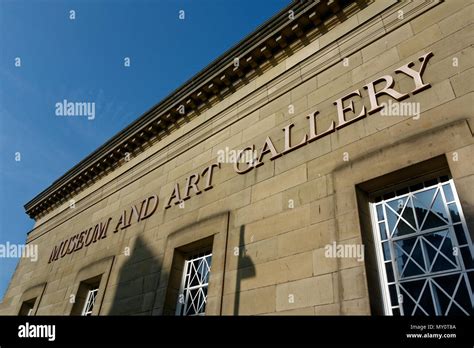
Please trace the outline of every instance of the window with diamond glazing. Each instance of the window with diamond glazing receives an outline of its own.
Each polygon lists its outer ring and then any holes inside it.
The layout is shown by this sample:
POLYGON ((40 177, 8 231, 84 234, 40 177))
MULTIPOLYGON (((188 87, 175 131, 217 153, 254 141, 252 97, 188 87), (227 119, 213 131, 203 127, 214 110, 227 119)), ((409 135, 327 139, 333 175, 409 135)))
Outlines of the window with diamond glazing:
POLYGON ((178 298, 177 315, 204 315, 205 311, 211 264, 212 254, 210 251, 194 255, 186 259, 183 275, 181 289, 178 298))
POLYGON ((90 290, 89 289, 87 296, 83 310, 82 315, 85 316, 91 316, 92 314, 95 303, 96 298, 98 293, 98 288, 90 290))
POLYGON ((453 181, 446 176, 378 197, 372 205, 372 213, 375 226, 378 259, 386 310, 387 314, 400 315, 473 315, 474 264, 473 259, 473 247, 455 189, 453 181))

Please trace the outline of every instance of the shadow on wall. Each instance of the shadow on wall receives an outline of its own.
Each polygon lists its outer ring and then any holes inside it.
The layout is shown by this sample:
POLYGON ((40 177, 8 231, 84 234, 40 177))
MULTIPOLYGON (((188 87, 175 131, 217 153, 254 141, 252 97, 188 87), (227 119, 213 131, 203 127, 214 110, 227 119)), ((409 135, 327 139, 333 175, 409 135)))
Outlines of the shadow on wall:
MULTIPOLYGON (((109 310, 105 309, 102 315, 152 315, 153 309, 161 275, 162 260, 156 257, 150 248, 144 243, 142 238, 138 236, 132 250, 120 269, 119 272, 116 290, 109 310)), ((245 226, 241 226, 239 233, 239 252, 237 264, 236 281, 233 315, 239 315, 241 291, 241 283, 243 279, 251 278, 256 276, 255 266, 251 258, 246 255, 245 237, 245 226)), ((164 275, 163 279, 169 278, 164 275)))
POLYGON ((239 315, 240 304, 241 290, 241 283, 242 279, 251 278, 256 277, 256 271, 255 266, 251 258, 246 255, 245 238, 245 225, 241 225, 239 233, 239 252, 237 265, 236 280, 235 296, 234 301, 234 315, 239 315))
POLYGON ((155 257, 151 249, 147 247, 140 236, 138 236, 132 250, 130 250, 130 255, 119 271, 117 287, 112 303, 108 312, 102 314, 111 315, 151 315, 159 283, 162 260, 155 257))

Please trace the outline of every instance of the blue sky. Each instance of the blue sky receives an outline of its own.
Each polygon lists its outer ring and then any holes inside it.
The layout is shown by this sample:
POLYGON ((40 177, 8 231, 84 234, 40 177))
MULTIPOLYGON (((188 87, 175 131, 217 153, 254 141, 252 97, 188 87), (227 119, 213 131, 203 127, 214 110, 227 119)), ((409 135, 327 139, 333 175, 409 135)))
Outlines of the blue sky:
MULTIPOLYGON (((0 243, 23 244, 27 233, 33 228, 33 221, 25 214, 23 205, 87 155, 170 93, 288 4, 290 0, 146 0, 12 1, 0 0, 0 243), (57 117, 55 104, 64 100, 95 103, 95 120, 89 120, 85 117, 57 117), (130 67, 124 67, 124 57, 130 57, 130 67), (179 19, 179 10, 184 10, 185 20, 179 19), (70 10, 75 11, 75 20, 70 19, 70 10), (17 56, 21 61, 21 67, 15 66, 17 56), (15 160, 16 152, 20 153, 20 161, 15 160)), ((13 258, 0 258, 0 300, 19 260, 13 258)))

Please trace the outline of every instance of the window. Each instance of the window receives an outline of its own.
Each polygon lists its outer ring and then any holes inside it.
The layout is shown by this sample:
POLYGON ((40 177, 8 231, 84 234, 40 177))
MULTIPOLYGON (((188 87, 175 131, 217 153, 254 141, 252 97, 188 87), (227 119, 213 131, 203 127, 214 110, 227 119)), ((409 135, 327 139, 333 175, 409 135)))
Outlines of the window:
POLYGON ((36 298, 34 298, 23 302, 21 307, 20 310, 19 315, 24 316, 30 316, 34 314, 33 311, 36 300, 36 298))
POLYGON ((79 285, 78 291, 75 300, 72 310, 71 315, 75 315, 90 316, 96 313, 94 311, 99 290, 101 276, 97 276, 81 282, 79 285))
POLYGON ((176 313, 178 315, 204 315, 205 311, 211 264, 212 253, 209 251, 191 255, 185 261, 182 282, 178 298, 176 313))
POLYGON ((92 313, 95 302, 97 295, 99 289, 98 288, 94 288, 96 289, 89 290, 87 296, 82 313, 83 316, 88 316, 92 315, 92 313))
POLYGON ((474 276, 473 247, 452 179, 445 176, 377 197, 371 205, 371 215, 374 226, 376 250, 386 313, 396 315, 472 315, 474 302, 473 297, 474 276))
POLYGON ((213 281, 210 277, 211 258, 214 240, 214 235, 206 237, 183 245, 177 246, 172 249, 173 255, 169 271, 169 279, 166 285, 166 293, 163 304, 163 315, 204 315, 208 299, 208 284, 213 281))

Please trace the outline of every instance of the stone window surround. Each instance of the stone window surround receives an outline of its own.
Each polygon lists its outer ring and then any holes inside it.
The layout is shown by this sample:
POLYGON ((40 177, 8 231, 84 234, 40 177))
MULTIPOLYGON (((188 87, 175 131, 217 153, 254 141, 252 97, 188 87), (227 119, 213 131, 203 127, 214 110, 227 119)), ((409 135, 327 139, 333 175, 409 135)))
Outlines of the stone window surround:
POLYGON ((172 269, 173 257, 176 249, 184 247, 188 245, 213 236, 212 251, 212 263, 207 296, 206 315, 220 315, 222 308, 222 295, 224 284, 224 278, 228 232, 229 211, 208 218, 179 229, 169 234, 166 241, 163 261, 159 286, 156 291, 155 302, 153 308, 153 315, 162 315, 165 305, 166 293, 170 276, 172 269))
MULTIPOLYGON (((410 160, 397 159, 397 154, 406 150, 401 149, 406 143, 415 142, 422 143, 417 146, 426 146, 431 143, 435 143, 437 138, 448 137, 452 130, 461 135, 470 132, 467 120, 458 120, 435 129, 422 132, 418 135, 399 140, 393 144, 366 154, 341 165, 332 172, 335 192, 334 205, 336 228, 336 243, 342 242, 347 238, 341 239, 340 226, 353 226, 356 231, 355 236, 360 239, 362 244, 373 232, 371 223, 364 224, 363 212, 368 210, 368 196, 371 190, 365 186, 369 182, 373 182, 382 177, 391 177, 391 180, 395 180, 393 173, 399 173, 409 167, 418 165, 418 169, 425 169, 429 172, 433 170, 432 165, 426 166, 423 162, 434 161, 440 156, 446 158, 454 149, 447 148, 446 144, 439 144, 429 152, 423 152, 417 151, 418 147, 412 146, 408 156, 402 156, 410 160), (393 158, 383 166, 376 166, 370 165, 379 161, 383 153, 385 158, 393 158), (370 171, 357 170, 359 168, 368 167, 372 167, 370 171)), ((378 309, 379 304, 374 304, 380 292, 374 285, 375 281, 370 279, 372 275, 367 272, 367 259, 360 263, 366 274, 364 278, 365 285, 364 298, 370 301, 373 314, 381 314, 378 309)), ((339 290, 335 293, 339 294, 339 303, 344 302, 344 287, 343 281, 340 277, 337 284, 339 290)), ((456 147, 460 148, 467 145, 468 140, 460 140, 456 147)), ((467 207, 463 206, 462 200, 463 192, 457 189, 461 202, 461 207, 465 212, 467 207)), ((337 259, 339 271, 341 260, 337 259)), ((452 169, 448 167, 449 173, 453 173, 452 169)), ((457 178, 453 176, 455 186, 457 178)), ((468 224, 468 230, 474 228, 468 224)), ((438 172, 443 169, 438 166, 438 172)), ((447 160, 449 167, 452 164, 447 160)))
POLYGON ((35 298, 36 299, 32 311, 32 315, 36 315, 37 312, 47 285, 47 283, 41 283, 31 287, 24 291, 17 305, 16 312, 14 313, 19 313, 24 302, 28 301, 35 298))
MULTIPOLYGON (((102 304, 105 294, 109 277, 113 266, 115 257, 113 256, 109 256, 86 266, 79 270, 75 278, 71 294, 77 295, 81 282, 95 277, 101 275, 101 278, 98 292, 93 309, 92 315, 100 315, 102 304)), ((63 315, 71 315, 74 303, 69 302, 69 296, 65 298, 66 303, 63 311, 63 315)))

